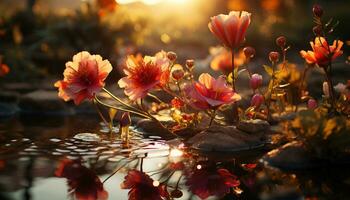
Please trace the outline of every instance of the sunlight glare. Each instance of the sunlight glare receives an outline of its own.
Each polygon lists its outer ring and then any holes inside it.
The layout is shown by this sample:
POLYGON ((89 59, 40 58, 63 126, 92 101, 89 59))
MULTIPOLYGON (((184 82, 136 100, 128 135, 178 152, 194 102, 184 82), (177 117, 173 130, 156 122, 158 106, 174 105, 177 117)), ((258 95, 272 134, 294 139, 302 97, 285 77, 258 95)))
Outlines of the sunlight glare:
POLYGON ((126 4, 138 2, 141 2, 147 5, 152 5, 157 4, 163 2, 175 4, 183 4, 187 2, 189 0, 115 0, 120 4, 126 4))

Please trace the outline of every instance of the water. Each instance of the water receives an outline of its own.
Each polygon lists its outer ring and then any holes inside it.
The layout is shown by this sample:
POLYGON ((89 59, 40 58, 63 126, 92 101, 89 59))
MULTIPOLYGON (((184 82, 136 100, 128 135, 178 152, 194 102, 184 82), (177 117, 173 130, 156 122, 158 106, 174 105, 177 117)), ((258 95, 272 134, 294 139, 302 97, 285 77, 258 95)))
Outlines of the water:
POLYGON ((101 127, 96 116, 54 117, 35 117, 31 116, 5 120, 0 121, 0 199, 22 199, 49 200, 75 199, 115 199, 119 200, 128 199, 128 195, 137 199, 164 199, 168 198, 181 199, 320 199, 349 199, 350 170, 345 167, 329 168, 297 172, 284 172, 265 165, 258 161, 267 150, 260 150, 232 155, 203 155, 186 148, 179 140, 165 141, 158 137, 143 138, 137 130, 132 130, 134 136, 129 146, 123 145, 117 135, 107 133, 101 127))

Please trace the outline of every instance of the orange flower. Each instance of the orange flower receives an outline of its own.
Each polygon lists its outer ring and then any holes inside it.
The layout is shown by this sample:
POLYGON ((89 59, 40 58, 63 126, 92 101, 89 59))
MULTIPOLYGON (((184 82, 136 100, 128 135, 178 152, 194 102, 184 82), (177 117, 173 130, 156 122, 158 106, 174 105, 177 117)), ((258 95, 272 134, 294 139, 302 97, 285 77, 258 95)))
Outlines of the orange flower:
POLYGON ((2 77, 6 75, 10 72, 10 68, 5 64, 1 64, 0 62, 0 77, 2 77))
POLYGON ((328 65, 331 59, 333 61, 334 60, 341 55, 342 55, 343 51, 341 49, 343 45, 343 42, 339 40, 335 40, 331 46, 329 46, 329 45, 325 39, 326 38, 320 37, 316 37, 314 42, 310 42, 312 49, 312 51, 303 51, 305 50, 300 51, 301 56, 305 59, 308 64, 317 64, 322 67, 328 65))
POLYGON ((250 23, 250 19, 251 13, 249 13, 245 11, 232 11, 227 15, 222 14, 212 17, 210 22, 208 26, 210 30, 225 46, 231 48, 235 48, 239 46, 244 40, 246 31, 250 23))
POLYGON ((116 10, 114 9, 116 9, 118 5, 116 1, 117 0, 97 0, 97 3, 100 9, 99 10, 99 14, 101 17, 105 16, 107 12, 112 12, 116 10))
POLYGON ((228 87, 224 76, 220 76, 217 80, 208 74, 205 73, 200 75, 199 82, 195 82, 194 84, 186 86, 185 90, 187 95, 192 101, 193 106, 199 109, 215 109, 224 104, 232 103, 241 99, 240 95, 239 95, 232 90, 232 88, 228 87))
MULTIPOLYGON (((211 68, 215 71, 219 71, 219 70, 226 74, 228 74, 232 72, 232 53, 224 49, 218 54, 214 57, 210 64, 211 68)), ((234 64, 234 66, 235 68, 240 66, 244 64, 246 58, 242 50, 239 53, 235 55, 234 64)))
POLYGON ((170 60, 166 57, 166 53, 162 50, 153 57, 147 56, 140 60, 136 60, 134 56, 129 56, 126 62, 126 67, 124 70, 124 72, 127 76, 120 79, 118 83, 120 88, 125 88, 124 93, 132 100, 136 100, 145 97, 150 90, 155 88, 164 86, 169 80, 170 72, 169 68, 170 64, 170 60))
POLYGON ((90 52, 83 51, 73 56, 73 61, 66 62, 66 68, 63 73, 64 79, 56 82, 54 87, 57 87, 59 91, 58 96, 66 101, 70 100, 74 100, 75 104, 79 104, 85 99, 92 99, 105 85, 104 81, 112 69, 111 63, 107 60, 103 60, 101 56, 97 55, 90 55, 90 52))

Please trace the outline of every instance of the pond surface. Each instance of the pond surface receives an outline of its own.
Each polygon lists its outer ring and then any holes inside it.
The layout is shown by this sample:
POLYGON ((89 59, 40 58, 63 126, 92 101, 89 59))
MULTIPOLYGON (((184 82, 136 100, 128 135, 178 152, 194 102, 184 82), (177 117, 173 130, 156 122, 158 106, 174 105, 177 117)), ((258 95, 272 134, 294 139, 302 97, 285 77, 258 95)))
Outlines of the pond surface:
POLYGON ((132 128, 133 138, 128 146, 122 143, 116 134, 111 134, 106 131, 95 116, 55 117, 38 117, 28 116, 0 121, 0 200, 15 199, 55 200, 72 199, 114 199, 118 200, 131 199, 145 199, 149 200, 166 199, 301 199, 349 199, 350 177, 350 170, 346 168, 329 168, 296 172, 284 172, 267 166, 258 160, 268 151, 264 149, 232 155, 210 155, 204 156, 189 150, 178 140, 165 141, 158 137, 143 138, 137 130, 132 128))

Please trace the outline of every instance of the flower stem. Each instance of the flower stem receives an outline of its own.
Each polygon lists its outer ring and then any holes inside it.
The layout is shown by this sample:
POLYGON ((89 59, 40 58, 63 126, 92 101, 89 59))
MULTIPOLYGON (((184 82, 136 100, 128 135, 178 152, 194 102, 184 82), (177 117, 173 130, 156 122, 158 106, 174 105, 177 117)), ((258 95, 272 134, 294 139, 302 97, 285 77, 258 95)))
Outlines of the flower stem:
MULTIPOLYGON (((234 58, 235 60, 234 56, 235 52, 234 48, 231 49, 232 59, 232 88, 233 92, 236 92, 235 85, 235 73, 234 58)), ((239 121, 238 108, 237 104, 236 102, 232 104, 233 114, 233 122, 236 123, 239 121)))
POLYGON ((92 101, 100 117, 107 126, 109 124, 106 119, 103 115, 101 111, 96 102, 96 99, 92 99, 94 100, 92 101))
POLYGON ((208 129, 209 128, 210 128, 215 118, 216 114, 216 110, 217 109, 213 110, 210 121, 208 129))

